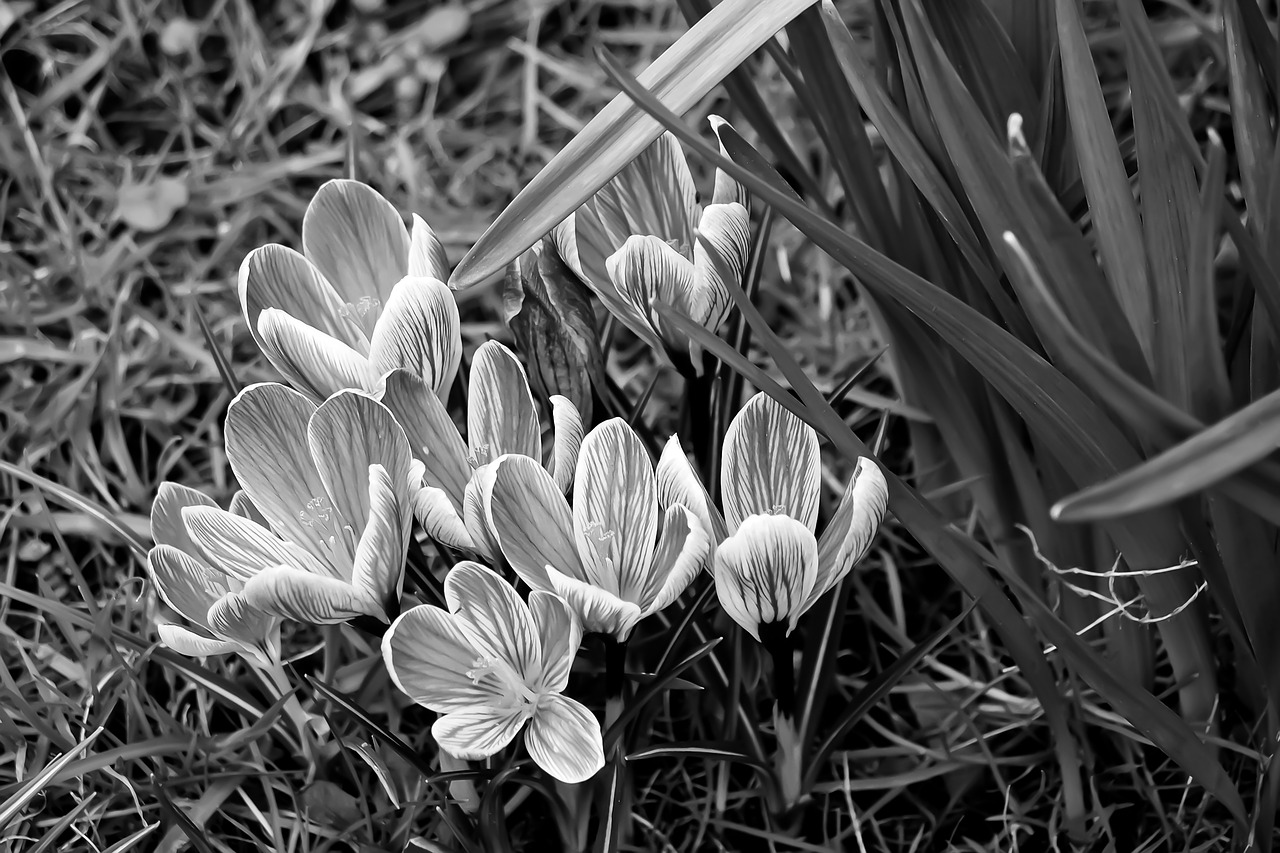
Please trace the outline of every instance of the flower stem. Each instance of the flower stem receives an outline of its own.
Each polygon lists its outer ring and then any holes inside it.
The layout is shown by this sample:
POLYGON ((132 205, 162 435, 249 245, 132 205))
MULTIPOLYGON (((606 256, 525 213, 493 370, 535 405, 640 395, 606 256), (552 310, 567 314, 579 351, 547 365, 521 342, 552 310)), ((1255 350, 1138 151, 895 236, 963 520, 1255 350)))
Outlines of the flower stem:
POLYGON ((328 726, 322 717, 317 717, 305 711, 280 661, 276 658, 269 667, 258 662, 253 662, 254 669, 272 694, 277 697, 287 697, 283 710, 293 724, 298 734, 299 745, 306 759, 308 767, 308 778, 315 773, 318 766, 318 748, 317 737, 327 734, 328 726))
POLYGON ((684 374, 685 388, 683 429, 690 443, 695 458, 704 466, 699 473, 707 483, 713 482, 713 459, 718 459, 716 448, 717 439, 715 390, 717 377, 714 366, 707 366, 699 376, 691 371, 684 374))
POLYGON ((769 652, 773 665, 773 683, 775 698, 774 719, 777 748, 775 755, 775 769, 785 808, 789 810, 798 804, 804 793, 802 789, 804 738, 795 718, 795 676, 791 642, 785 623, 775 622, 761 625, 759 630, 762 643, 769 652))
POLYGON ((604 641, 605 655, 605 695, 606 699, 605 726, 606 731, 619 718, 625 705, 627 689, 626 672, 627 641, 618 639, 612 635, 605 635, 604 641))

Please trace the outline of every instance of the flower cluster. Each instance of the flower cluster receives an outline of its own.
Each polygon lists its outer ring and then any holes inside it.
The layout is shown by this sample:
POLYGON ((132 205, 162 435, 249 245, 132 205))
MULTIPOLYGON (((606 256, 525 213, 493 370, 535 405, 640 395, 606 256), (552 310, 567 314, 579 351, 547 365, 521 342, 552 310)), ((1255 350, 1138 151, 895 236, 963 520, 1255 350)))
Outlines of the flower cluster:
MULTIPOLYGON (((439 747, 457 759, 493 757, 522 734, 528 756, 554 778, 571 784, 591 778, 605 763, 601 724, 585 705, 566 694, 584 631, 625 645, 639 623, 675 602, 704 571, 712 577, 724 612, 757 640, 766 624, 795 629, 798 618, 864 555, 885 510, 885 481, 876 464, 864 458, 821 537, 816 537, 820 469, 817 434, 770 398, 758 394, 737 414, 724 439, 718 511, 674 435, 655 464, 641 435, 623 418, 608 419, 588 431, 568 398, 551 396, 548 436, 523 366, 512 350, 493 340, 478 346, 470 362, 463 429, 447 407, 464 347, 443 248, 425 222, 414 216, 411 230, 384 198, 362 183, 335 180, 322 187, 305 214, 302 253, 274 244, 253 251, 240 269, 239 296, 252 336, 290 385, 263 382, 246 388, 230 403, 225 426, 226 455, 241 487, 226 510, 200 492, 166 482, 154 503, 149 571, 162 598, 186 622, 160 625, 161 640, 186 655, 238 653, 257 666, 279 665, 281 620, 313 624, 381 624, 383 660, 393 682, 408 697, 440 715, 431 730, 439 747), (403 611, 405 567, 415 520, 443 554, 463 557, 443 578, 443 606, 419 603, 403 611)), ((738 186, 718 175, 713 202, 700 208, 678 143, 666 136, 548 239, 618 318, 678 364, 702 372, 698 348, 661 322, 652 305, 665 301, 714 331, 729 309, 725 282, 742 277, 749 240, 747 201, 738 186)))

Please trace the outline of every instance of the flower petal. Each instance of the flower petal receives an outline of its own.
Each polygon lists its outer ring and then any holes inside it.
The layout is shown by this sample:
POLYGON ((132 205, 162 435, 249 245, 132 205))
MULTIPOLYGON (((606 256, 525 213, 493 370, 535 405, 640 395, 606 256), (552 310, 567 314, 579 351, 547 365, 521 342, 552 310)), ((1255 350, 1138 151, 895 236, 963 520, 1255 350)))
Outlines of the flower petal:
POLYGON ((162 544, 152 548, 148 554, 148 570, 158 593, 169 606, 190 622, 203 628, 208 628, 207 614, 212 605, 231 590, 227 577, 201 560, 170 545, 162 544))
POLYGON ((208 626, 213 633, 243 646, 247 651, 255 653, 263 663, 270 664, 280 658, 278 620, 250 606, 243 594, 234 592, 220 598, 208 611, 208 626))
POLYGON ((644 616, 657 612, 672 603, 687 587, 708 562, 712 549, 704 525, 693 512, 678 504, 669 507, 666 511, 652 569, 641 597, 641 605, 644 616))
POLYGON ((444 405, 419 376, 407 370, 394 370, 385 376, 380 399, 402 426, 415 457, 424 463, 425 469, 424 477, 428 485, 443 489, 459 510, 466 486, 472 475, 472 469, 466 458, 467 450, 455 425, 444 405))
POLYGON ((183 626, 171 623, 158 623, 157 631, 163 644, 180 654, 191 657, 203 657, 237 652, 242 649, 237 643, 203 635, 183 626))
MULTIPOLYGON (((368 185, 352 180, 331 180, 320 187, 306 210, 302 227, 303 251, 332 285, 342 300, 353 305, 371 305, 374 299, 380 307, 387 303, 393 287, 408 271, 409 235, 399 214, 391 204, 368 185)), ((372 334, 377 310, 370 310, 359 321, 367 336, 372 334)))
POLYGON ((466 490, 464 497, 462 519, 473 545, 474 552, 488 562, 493 562, 501 559, 502 552, 489 526, 485 509, 496 473, 492 463, 478 468, 466 490))
POLYGON ((572 486, 579 452, 584 433, 583 424, 577 407, 567 397, 552 394, 551 398, 554 432, 554 441, 552 457, 548 470, 559 487, 565 492, 572 486))
POLYGON ((173 482, 162 482, 158 489, 156 497, 152 505, 150 524, 152 537, 157 545, 168 545, 190 554, 198 553, 194 542, 187 532, 181 517, 181 510, 188 506, 201 506, 217 508, 217 504, 204 493, 173 482))
POLYGON ((697 219, 696 190, 683 150, 673 134, 665 133, 633 160, 595 195, 595 205, 605 231, 614 245, 620 245, 629 235, 654 235, 662 241, 673 241, 684 247, 691 247, 693 242, 693 227, 697 219))
POLYGON ((808 607, 842 580, 867 552, 885 514, 888 502, 888 486, 880 467, 868 457, 859 457, 854 473, 838 506, 818 542, 818 581, 810 595, 808 607))
POLYGON ((315 554, 325 553, 322 535, 315 527, 303 523, 301 513, 311 499, 325 496, 325 490, 306 441, 308 422, 317 407, 303 395, 277 383, 259 383, 247 387, 230 403, 225 420, 225 443, 227 456, 236 478, 275 531, 285 539, 299 543, 315 554))
POLYGON ((259 323, 263 352, 292 385, 319 400, 345 388, 369 389, 376 381, 377 375, 366 358, 346 344, 276 309, 265 309, 260 316, 259 323))
POLYGON ((672 434, 664 447, 655 471, 659 509, 665 511, 674 504, 680 504, 694 513, 709 531, 713 547, 727 536, 725 521, 711 499, 704 485, 690 464, 678 436, 672 434))
POLYGON ((422 377, 430 388, 443 400, 447 398, 458 368, 461 356, 460 320, 453 292, 440 280, 422 277, 405 277, 396 284, 378 321, 371 340, 369 359, 377 376, 399 367, 407 369, 422 377))
POLYGON ((318 269, 300 253, 279 244, 268 244, 249 253, 239 268, 238 289, 242 310, 251 333, 257 343, 262 346, 259 324, 260 314, 266 309, 278 309, 300 321, 347 344, 362 354, 367 352, 368 341, 362 331, 349 319, 350 310, 318 269))
POLYGON ((762 391, 756 394, 734 418, 725 436, 722 454, 722 501, 729 530, 734 531, 748 515, 783 513, 804 523, 812 533, 815 529, 819 498, 820 459, 816 432, 762 391))
POLYGON ((341 523, 349 526, 353 534, 363 529, 370 516, 369 471, 370 465, 381 465, 386 471, 403 509, 406 525, 410 511, 407 492, 412 455, 404 431, 387 408, 369 396, 351 390, 333 395, 318 408, 307 425, 307 438, 314 462, 329 498, 341 517, 341 523))
POLYGON ((612 280, 619 293, 657 332, 667 348, 682 349, 687 347, 687 337, 658 315, 652 306, 655 301, 670 305, 702 325, 706 312, 705 307, 699 300, 701 294, 696 285, 696 270, 692 262, 658 237, 645 235, 636 235, 628 238, 619 250, 608 258, 607 267, 612 280))
POLYGON ((643 615, 640 607, 590 583, 572 578, 548 564, 546 571, 552 592, 561 597, 579 619, 584 631, 611 634, 619 640, 626 640, 643 615))
POLYGON ((756 639, 760 640, 759 627, 763 623, 786 622, 788 632, 794 629, 816 580, 817 546, 812 532, 797 520, 784 515, 754 515, 744 520, 736 533, 723 542, 715 554, 714 574, 718 597, 725 612, 756 639))
POLYGON ((521 454, 542 462, 541 429, 536 406, 524 368, 514 354, 498 341, 488 341, 478 348, 471 364, 467 426, 468 442, 475 466, 483 465, 506 453, 521 454))
POLYGON ((624 600, 638 602, 650 570, 657 536, 658 516, 654 470, 646 449, 631 427, 622 418, 614 418, 593 429, 584 439, 581 447, 574 488, 573 517, 575 537, 586 573, 586 579, 624 600))
POLYGON ((543 668, 539 678, 535 682, 535 689, 551 692, 562 692, 567 685, 573 663, 581 643, 583 632, 582 626, 572 610, 563 599, 556 595, 542 590, 532 590, 529 595, 528 604, 541 644, 543 668))
POLYGON ((691 300, 699 309, 698 321, 708 329, 716 331, 732 307, 728 284, 741 285, 750 253, 751 239, 749 214, 744 206, 735 202, 727 204, 712 204, 706 208, 699 223, 694 253, 697 296, 691 300))
POLYGON ((266 527, 270 527, 270 522, 258 509, 246 492, 242 489, 236 491, 232 498, 228 507, 228 511, 266 527))
POLYGON ((543 696, 525 735, 526 748, 534 762, 555 779, 568 784, 584 782, 594 776, 604 765, 603 742, 600 724, 587 708, 577 701, 558 694, 543 696))
POLYGON ((527 606, 520 598, 512 585, 490 569, 472 561, 459 562, 443 580, 446 604, 464 629, 475 637, 477 649, 510 665, 528 684, 541 674, 542 656, 534 622, 527 606))
POLYGON ((572 533, 573 521, 569 505, 551 477, 540 464, 526 456, 506 455, 494 461, 494 481, 484 510, 489 526, 503 554, 520 577, 533 588, 550 589, 545 567, 550 564, 562 572, 581 578, 584 571, 572 533))
POLYGON ((438 488, 428 486, 421 489, 412 496, 414 515, 429 536, 448 547, 470 551, 475 551, 475 544, 460 514, 444 491, 438 488))
POLYGON ((426 221, 416 213, 412 216, 407 274, 411 276, 428 277, 447 282, 450 270, 444 247, 426 221))
POLYGON ((182 512, 183 520, 191 537, 197 544, 201 552, 213 566, 232 578, 245 582, 264 569, 279 565, 289 565, 320 576, 332 576, 332 569, 316 557, 294 544, 280 539, 276 534, 252 521, 221 509, 197 506, 185 508, 182 512))
POLYGON ((456 757, 468 760, 478 760, 492 756, 510 744, 518 733, 528 717, 528 713, 523 710, 502 711, 487 707, 479 707, 450 712, 436 720, 432 727, 432 734, 440 748, 447 751, 456 757))
POLYGON ((263 570, 245 583, 242 593, 249 605, 264 612, 303 623, 317 625, 342 623, 362 614, 388 621, 380 603, 356 590, 351 583, 331 577, 319 575, 293 567, 282 565, 263 570))
POLYGON ((404 571, 410 528, 403 518, 400 498, 387 471, 383 466, 375 464, 368 468, 368 491, 370 498, 370 511, 367 523, 360 537, 353 564, 352 584, 358 592, 380 603, 386 611, 398 611, 398 605, 403 589, 404 571))
POLYGON ((382 649, 385 665, 397 687, 417 703, 440 714, 477 706, 498 704, 504 701, 504 693, 494 681, 472 677, 481 656, 450 612, 431 605, 420 605, 405 612, 396 619, 383 637, 382 649))

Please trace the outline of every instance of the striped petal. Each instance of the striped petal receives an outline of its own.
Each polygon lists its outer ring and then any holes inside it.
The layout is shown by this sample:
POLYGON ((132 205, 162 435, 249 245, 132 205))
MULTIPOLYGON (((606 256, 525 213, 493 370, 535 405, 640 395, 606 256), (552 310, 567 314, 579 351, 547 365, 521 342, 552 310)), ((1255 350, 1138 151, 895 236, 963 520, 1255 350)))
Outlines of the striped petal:
POLYGON ((766 394, 758 392, 734 418, 725 436, 722 454, 722 501, 729 530, 733 532, 746 517, 755 514, 783 514, 803 522, 811 532, 815 529, 818 509, 820 482, 820 460, 816 432, 766 394))
POLYGON ((195 544, 188 534, 181 518, 181 510, 188 506, 201 506, 217 508, 217 504, 210 498, 201 492, 173 482, 162 482, 158 489, 156 497, 152 505, 150 524, 152 537, 157 545, 168 545, 190 554, 198 553, 195 544))
POLYGON ((464 630, 474 639, 473 645, 485 653, 506 663, 528 684, 541 674, 542 656, 535 624, 527 606, 520 598, 512 585, 490 569, 474 562, 465 561, 456 565, 445 578, 444 589, 446 604, 464 630))
POLYGON ((574 488, 573 517, 575 537, 586 573, 584 577, 603 589, 628 601, 638 601, 651 567, 658 529, 658 515, 654 469, 644 445, 624 419, 614 418, 595 428, 584 439, 581 447, 574 488))
POLYGON ((412 217, 407 274, 411 276, 427 277, 447 282, 450 270, 445 251, 442 244, 425 220, 415 213, 412 217))
POLYGON ((859 457, 854 473, 838 506, 818 542, 818 581, 810 595, 807 606, 811 606, 824 594, 838 584, 865 555, 887 510, 888 500, 888 486, 880 467, 868 457, 859 457))
POLYGON ((704 485, 690 464, 678 436, 672 434, 664 447, 655 471, 659 509, 665 511, 673 505, 678 504, 692 511, 702 522, 712 539, 712 547, 728 536, 724 519, 712 501, 704 485))
POLYGON ((362 354, 367 352, 367 338, 349 317, 350 311, 345 302, 315 266, 300 253, 279 244, 268 244, 249 253, 239 268, 238 291, 242 310, 251 333, 258 345, 262 346, 259 324, 260 314, 267 309, 277 309, 314 328, 347 344, 362 354))
POLYGON ((239 652, 242 647, 237 643, 202 634, 180 625, 169 623, 158 623, 157 631, 163 644, 180 654, 191 657, 204 657, 239 652))
POLYGON ((393 206, 368 185, 352 180, 331 180, 321 187, 308 206, 302 226, 303 251, 330 283, 344 302, 366 310, 356 318, 367 335, 372 336, 378 309, 387 304, 393 287, 408 271, 409 235, 399 214, 393 206))
POLYGON ((536 689, 548 692, 561 692, 566 688, 573 663, 581 643, 583 631, 582 625, 566 602, 557 595, 540 590, 532 590, 529 596, 528 604, 541 646, 543 668, 534 685, 536 689))
POLYGON ((237 490, 229 503, 228 511, 266 527, 270 527, 270 522, 258 509, 244 490, 237 490))
POLYGON ((590 583, 570 577, 549 564, 546 571, 551 591, 563 599, 580 621, 584 631, 611 634, 621 641, 627 639, 635 625, 639 622, 643 615, 641 608, 634 602, 623 600, 612 593, 590 583))
POLYGON ((294 386, 320 401, 340 390, 349 388, 372 389, 377 380, 377 375, 366 358, 347 344, 316 329, 277 309, 267 309, 260 314, 259 327, 264 354, 294 386))
POLYGON ((367 488, 370 498, 370 513, 356 550, 353 567, 352 584, 359 593, 379 603, 389 612, 397 611, 403 588, 404 569, 409 538, 409 526, 402 521, 401 503, 387 470, 379 464, 369 466, 367 488))
POLYGON ((289 566, 276 566, 259 573, 245 583, 242 593, 249 605, 267 613, 307 624, 319 625, 345 622, 357 616, 366 615, 387 621, 387 617, 380 603, 357 591, 351 583, 331 577, 322 576, 289 566))
POLYGON ((378 321, 371 340, 369 357, 374 373, 380 376, 396 368, 408 369, 421 377, 440 399, 447 399, 457 371, 461 356, 460 320, 453 292, 440 280, 422 277, 405 277, 396 284, 378 321))
POLYGON ((535 589, 551 589, 545 567, 552 564, 559 571, 578 578, 585 575, 572 532, 573 518, 567 501, 545 469, 534 460, 521 455, 504 455, 494 462, 494 479, 485 508, 488 524, 503 554, 521 579, 535 589))
POLYGON ((493 562, 501 558, 501 550, 487 520, 485 507, 494 481, 496 473, 492 463, 478 468, 467 487, 464 497, 462 518, 473 545, 474 552, 486 561, 493 562))
POLYGON ((406 370, 394 370, 385 376, 380 400, 402 426, 414 456, 425 465, 424 477, 428 485, 443 489, 460 510, 464 491, 472 475, 472 469, 467 460, 467 450, 450 415, 441 401, 418 375, 406 370))
POLYGON ((461 515, 448 496, 443 490, 432 487, 424 487, 414 494, 412 499, 414 515, 428 535, 445 546, 475 552, 475 544, 461 515))
POLYGON ((268 665, 279 659, 279 639, 278 620, 250 606, 242 593, 231 593, 222 597, 209 609, 207 618, 209 627, 214 634, 237 643, 268 665))
POLYGON ((504 693, 497 684, 487 679, 473 678, 474 670, 481 664, 480 655, 451 613, 431 605, 420 605, 401 614, 383 636, 382 649, 385 665, 397 687, 416 702, 438 713, 446 713, 472 707, 498 704, 504 701, 504 693))
POLYGON ((804 525, 792 518, 780 515, 757 515, 746 518, 736 533, 723 542, 715 554, 714 575, 718 597, 725 612, 758 641, 760 624, 784 622, 789 633, 795 627, 816 581, 817 563, 817 544, 812 532, 804 525))
POLYGON ((567 784, 582 783, 593 777, 604 765, 602 733, 599 722, 584 705, 574 700, 558 694, 543 697, 529 725, 525 738, 526 747, 533 761, 555 779, 567 784))
POLYGON ((698 227, 697 241, 694 248, 694 261, 697 295, 689 300, 699 313, 695 315, 691 307, 690 315, 706 328, 715 331, 723 321, 731 307, 730 284, 741 286, 750 252, 751 240, 749 214, 744 206, 735 202, 727 204, 712 204, 704 211, 698 227))
POLYGON ((536 406, 524 368, 511 350, 496 341, 488 341, 477 349, 470 368, 467 428, 468 441, 474 466, 482 466, 506 453, 521 454, 542 462, 541 429, 536 406))
POLYGON ((659 611, 673 602, 687 587, 707 563, 711 552, 711 544, 702 522, 691 512, 680 504, 667 508, 651 570, 639 598, 644 617, 659 611))
POLYGON ((225 421, 225 443, 227 456, 235 476, 254 504, 281 538, 299 543, 315 554, 324 553, 323 535, 315 526, 304 523, 301 514, 311 499, 326 496, 324 484, 317 471, 306 439, 308 422, 317 407, 303 395, 277 383, 259 383, 245 388, 230 404, 225 421))
POLYGON ((693 244, 693 227, 697 219, 696 189, 683 151, 677 139, 669 131, 664 134, 621 170, 614 179, 595 195, 595 205, 605 231, 615 245, 619 245, 630 235, 654 235, 663 242, 670 241, 687 248, 693 244))
POLYGON ((572 486, 579 452, 584 433, 582 420, 577 407, 566 397, 552 394, 551 398, 554 432, 554 442, 552 456, 548 468, 558 486, 565 492, 572 486))
POLYGON ((214 603, 231 591, 227 577, 201 560, 170 545, 161 544, 152 548, 148 554, 148 570, 157 591, 166 604, 190 622, 203 628, 208 628, 207 613, 214 603))
POLYGON ((479 760, 492 756, 506 747, 512 742, 528 718, 528 712, 523 709, 504 711, 488 707, 453 711, 437 719, 432 728, 432 734, 439 747, 458 758, 469 760, 479 760))
POLYGON ((245 582, 266 568, 286 564, 320 576, 334 576, 329 566, 299 546, 281 539, 276 534, 252 521, 221 509, 198 506, 185 508, 182 512, 183 520, 191 537, 211 564, 232 578, 245 582))
POLYGON ((696 271, 693 263, 660 238, 647 235, 636 235, 628 238, 617 252, 608 258, 607 267, 614 285, 622 297, 655 328, 668 347, 684 348, 685 336, 672 328, 652 307, 655 301, 669 305, 700 323, 705 312, 698 302, 699 292, 696 286, 696 271))

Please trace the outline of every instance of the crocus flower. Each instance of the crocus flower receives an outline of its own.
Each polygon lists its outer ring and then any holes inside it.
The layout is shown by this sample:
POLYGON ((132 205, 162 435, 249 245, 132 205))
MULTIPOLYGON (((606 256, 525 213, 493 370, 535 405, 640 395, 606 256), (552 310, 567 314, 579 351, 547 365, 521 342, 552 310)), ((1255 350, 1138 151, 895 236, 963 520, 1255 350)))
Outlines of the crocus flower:
MULTIPOLYGON (((203 656, 237 653, 269 667, 279 660, 279 619, 251 606, 243 592, 243 584, 208 562, 182 523, 182 512, 189 507, 218 508, 214 501, 199 491, 171 482, 161 484, 152 507, 151 528, 155 545, 148 554, 148 570, 157 590, 166 603, 190 624, 163 622, 156 627, 164 644, 184 655, 203 656)), ((246 518, 251 514, 251 506, 242 491, 232 499, 230 512, 246 518)))
MULTIPOLYGON (((750 251, 749 219, 744 188, 718 170, 711 203, 704 208, 697 203, 695 186, 683 152, 674 136, 666 132, 555 230, 551 240, 568 266, 588 284, 614 316, 655 349, 666 353, 678 367, 702 373, 701 349, 659 315, 653 307, 655 301, 668 304, 713 332, 727 316, 731 304, 726 282, 740 282, 750 251)), ((713 116, 713 124, 724 122, 713 116)))
POLYGON ((322 186, 307 208, 302 227, 303 254, 276 243, 261 247, 248 254, 239 271, 239 296, 250 331, 266 356, 293 386, 319 402, 342 389, 375 390, 381 377, 394 368, 405 368, 421 376, 436 393, 445 398, 455 376, 461 353, 459 318, 453 294, 444 283, 449 271, 441 244, 424 221, 415 214, 411 233, 393 206, 366 184, 349 180, 333 180, 322 186))
POLYGON ((574 784, 591 778, 604 764, 601 725, 581 703, 563 695, 583 631, 567 604, 554 595, 534 589, 526 605, 508 583, 490 569, 473 562, 461 562, 450 571, 443 584, 448 611, 428 604, 412 608, 397 618, 382 639, 385 664, 398 688, 418 703, 440 714, 431 731, 441 749, 460 759, 475 760, 490 757, 508 746, 527 722, 524 743, 532 759, 555 779, 574 784))
POLYGON ((509 455, 498 458, 486 495, 486 518, 503 555, 521 578, 533 588, 552 591, 564 598, 589 631, 607 633, 624 642, 641 619, 666 607, 686 588, 708 557, 709 540, 700 520, 684 506, 673 502, 660 517, 654 467, 641 441, 625 421, 617 417, 594 428, 582 442, 576 470, 572 510, 550 474, 528 457, 509 455))
MULTIPOLYGON (((866 457, 860 458, 840 503, 819 539, 815 536, 820 492, 820 459, 816 432, 763 392, 758 394, 736 415, 725 437, 722 454, 721 488, 726 536, 714 553, 713 570, 718 596, 724 611, 758 641, 762 625, 781 624, 788 635, 794 629, 800 617, 843 578, 866 553, 887 508, 887 484, 877 464, 866 457)), ((678 472, 664 481, 669 494, 677 497, 701 490, 672 460, 667 470, 678 472)))
POLYGON ((339 623, 364 614, 385 621, 398 610, 411 523, 410 484, 421 476, 419 463, 413 462, 403 430, 384 406, 359 391, 338 392, 318 407, 303 395, 276 383, 260 383, 247 387, 230 403, 225 424, 226 453, 236 476, 257 511, 257 519, 207 506, 186 506, 180 512, 186 532, 208 561, 245 585, 241 593, 250 605, 267 613, 313 624, 339 623))
MULTIPOLYGON (((425 530, 439 542, 491 560, 499 555, 483 517, 482 495, 491 479, 493 461, 505 454, 519 454, 543 464, 542 432, 538 412, 523 366, 511 350, 494 340, 480 345, 472 361, 468 387, 467 436, 464 442, 443 404, 417 376, 400 369, 386 376, 381 399, 403 426, 424 469, 423 485, 414 495, 414 512, 425 530)), ((571 485, 582 435, 582 423, 576 408, 566 397, 551 396, 555 439, 547 468, 562 493, 571 485)))

